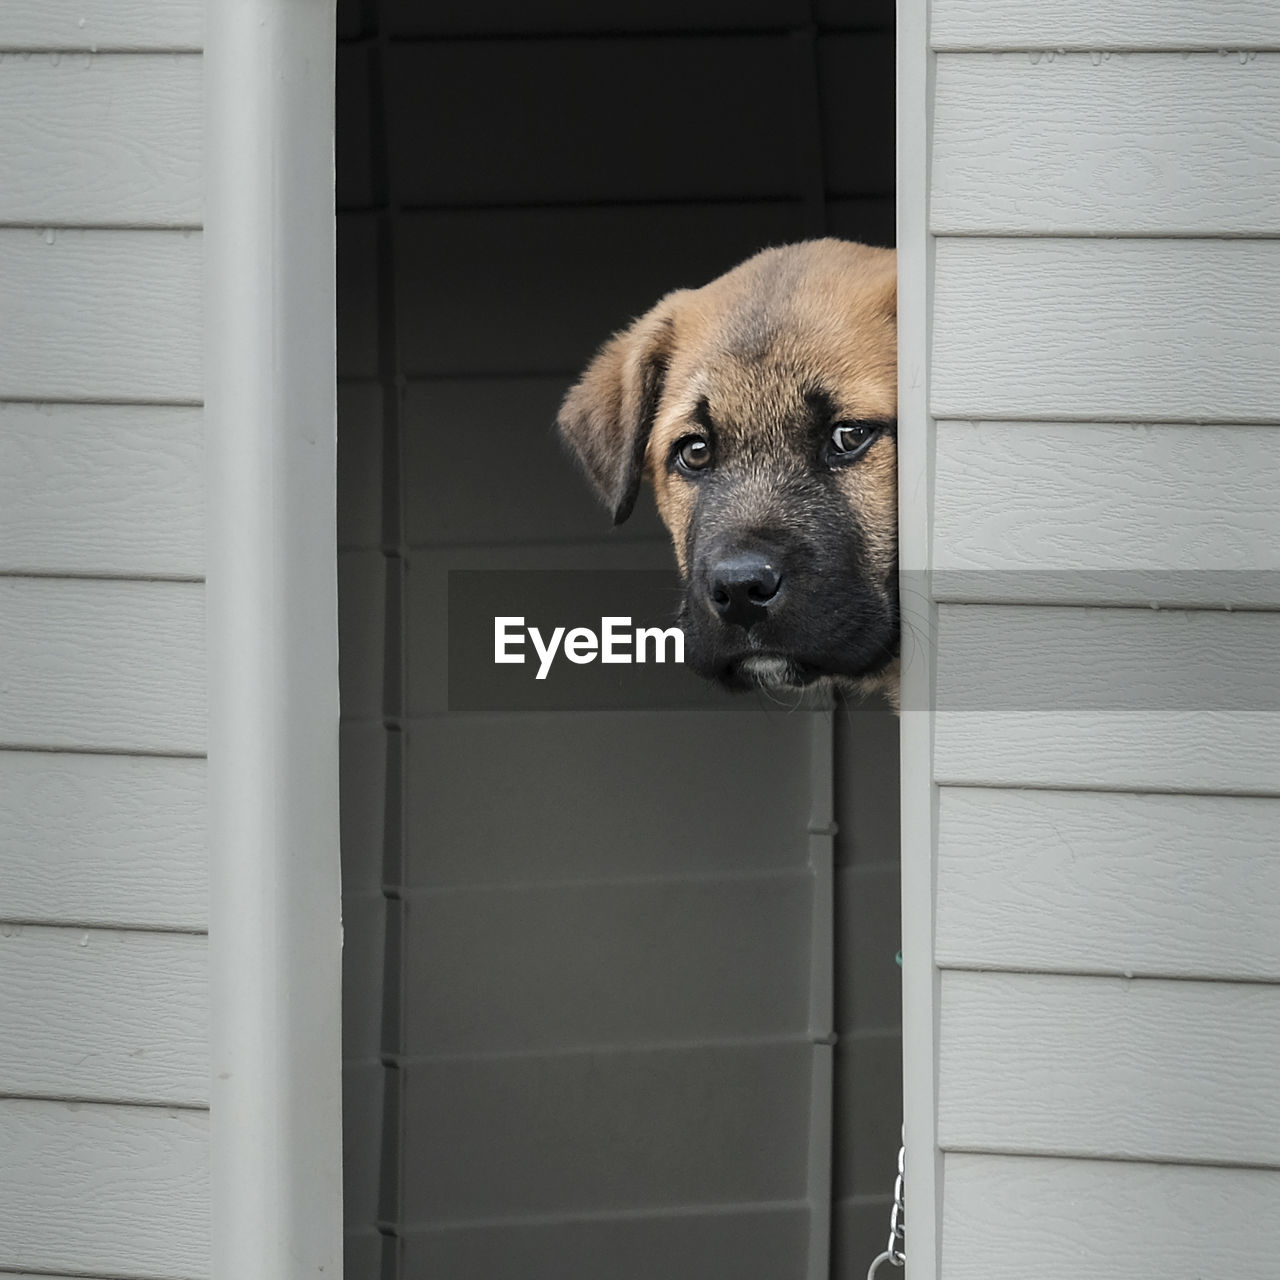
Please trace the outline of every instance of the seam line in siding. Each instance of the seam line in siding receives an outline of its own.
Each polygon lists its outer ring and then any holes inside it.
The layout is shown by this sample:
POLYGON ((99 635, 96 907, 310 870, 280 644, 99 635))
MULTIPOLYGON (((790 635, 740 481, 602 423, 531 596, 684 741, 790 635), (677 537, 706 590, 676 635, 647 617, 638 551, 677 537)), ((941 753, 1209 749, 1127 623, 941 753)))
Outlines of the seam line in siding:
POLYGON ((61 1093, 45 1093, 2 1091, 0 1095, 0 1104, 9 1101, 21 1101, 44 1102, 77 1106, 101 1106, 189 1112, 194 1113, 208 1113, 210 1109, 207 1102, 174 1101, 149 1098, 61 1093))
POLYGON ((1189 1158, 1154 1156, 1144 1157, 1097 1151, 1063 1150, 1048 1148, 1024 1149, 970 1144, 956 1146, 940 1143, 940 1149, 947 1154, 955 1154, 1034 1159, 1074 1160, 1145 1166, 1205 1168, 1240 1170, 1273 1173, 1280 1173, 1280 1164, 1218 1159, 1209 1157, 1189 1158))
POLYGON ((934 774, 934 785, 955 789, 1016 791, 1020 793, 1033 792, 1077 792, 1086 794, 1123 795, 1152 795, 1250 798, 1274 800, 1280 798, 1280 786, 1271 791, 1239 789, 1214 789, 1162 787, 1078 785, 1048 783, 1020 784, 1010 781, 988 781, 952 780, 944 775, 934 774))
POLYGON ((1186 971, 1178 972, 1140 968, 1068 966, 1059 968, 1033 968, 1005 963, 966 963, 939 960, 938 968, 943 973, 971 973, 1026 976, 1035 979, 1073 978, 1112 981, 1118 980, 1133 984, 1156 982, 1186 986, 1229 986, 1280 987, 1280 978, 1251 975, 1231 976, 1220 973, 1186 971))
POLYGON ((204 575, 147 573, 73 571, 14 568, 10 569, 0 569, 0 579, 22 579, 68 581, 117 582, 147 582, 193 584, 202 585, 205 581, 204 575))
POLYGON ((55 219, 45 219, 40 221, 22 220, 0 220, 0 230, 55 231, 101 231, 106 232, 127 231, 200 232, 204 229, 202 223, 185 221, 125 221, 113 222, 59 221, 55 219))
POLYGON ((1243 230, 1183 229, 1163 231, 1127 231, 1119 227, 1102 231, 1074 229, 1048 230, 1004 229, 995 226, 978 229, 953 228, 942 224, 932 224, 929 231, 935 238, 945 240, 995 240, 1000 239, 1070 241, 1143 241, 1147 240, 1170 241, 1200 240, 1205 241, 1267 241, 1280 239, 1280 231, 1273 229, 1243 230))
POLYGON ((122 55, 153 55, 161 57, 175 55, 203 55, 203 48, 191 45, 153 46, 119 44, 70 44, 37 46, 0 43, 0 54, 52 55, 71 56, 80 55, 97 56, 122 55))
POLYGON ((52 930, 188 936, 208 938, 208 931, 206 927, 163 924, 155 924, 126 921, 85 920, 73 917, 39 917, 0 915, 0 930, 15 929, 52 930))
POLYGON ((42 753, 74 755, 100 755, 145 758, 205 760, 207 752, 140 748, 120 746, 73 746, 20 742, 6 742, 0 739, 0 752, 42 753))
POLYGON ((158 407, 187 408, 203 408, 203 398, 143 398, 88 396, 49 396, 33 397, 29 395, 0 395, 0 406, 9 405, 41 406, 54 405, 129 407, 147 408, 158 407))

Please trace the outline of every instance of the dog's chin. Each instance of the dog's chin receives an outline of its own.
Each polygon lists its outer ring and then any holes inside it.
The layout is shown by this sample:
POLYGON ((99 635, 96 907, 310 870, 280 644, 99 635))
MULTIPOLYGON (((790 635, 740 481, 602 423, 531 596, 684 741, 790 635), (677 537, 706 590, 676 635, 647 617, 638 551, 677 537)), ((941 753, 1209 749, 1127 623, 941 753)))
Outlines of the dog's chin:
POLYGON ((805 668, 787 656, 778 654, 750 654, 727 667, 721 679, 728 687, 739 689, 757 688, 767 690, 794 690, 802 688, 814 681, 818 673, 805 668))
POLYGON ((805 661, 784 652, 753 652, 735 655, 714 665, 693 661, 694 669, 732 691, 798 691, 817 684, 848 691, 871 692, 884 678, 895 679, 897 664, 896 645, 886 645, 869 656, 860 655, 845 661, 805 661))

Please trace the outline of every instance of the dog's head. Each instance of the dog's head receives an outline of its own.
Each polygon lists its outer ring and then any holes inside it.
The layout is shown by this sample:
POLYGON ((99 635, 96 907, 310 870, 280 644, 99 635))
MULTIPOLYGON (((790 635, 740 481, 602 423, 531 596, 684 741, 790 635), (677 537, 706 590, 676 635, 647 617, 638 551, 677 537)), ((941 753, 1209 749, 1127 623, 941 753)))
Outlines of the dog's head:
POLYGON ((558 426, 618 523, 630 515, 645 474, 654 485, 659 513, 671 534, 685 587, 681 619, 690 666, 732 688, 800 686, 827 676, 869 687, 892 683, 898 648, 896 472, 896 276, 894 251, 828 239, 766 250, 700 289, 676 291, 602 347, 562 404, 558 426))

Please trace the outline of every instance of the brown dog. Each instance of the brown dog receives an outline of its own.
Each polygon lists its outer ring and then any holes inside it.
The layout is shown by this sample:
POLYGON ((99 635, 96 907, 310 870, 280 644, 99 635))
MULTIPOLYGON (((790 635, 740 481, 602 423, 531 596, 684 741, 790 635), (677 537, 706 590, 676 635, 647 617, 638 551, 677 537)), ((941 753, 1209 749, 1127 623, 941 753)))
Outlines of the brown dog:
POLYGON ((654 484, 659 513, 671 534, 685 587, 681 618, 690 666, 732 688, 801 686, 823 679, 896 694, 898 639, 896 459, 896 276, 894 251, 826 239, 763 251, 700 289, 675 291, 602 347, 562 404, 558 427, 618 523, 631 513, 644 475, 654 484))

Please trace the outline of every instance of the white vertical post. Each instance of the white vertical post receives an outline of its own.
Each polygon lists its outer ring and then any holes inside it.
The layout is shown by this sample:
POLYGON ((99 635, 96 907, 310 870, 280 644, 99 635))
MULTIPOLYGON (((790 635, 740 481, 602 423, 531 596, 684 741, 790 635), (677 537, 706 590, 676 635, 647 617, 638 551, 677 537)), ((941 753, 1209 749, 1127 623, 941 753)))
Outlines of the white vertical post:
POLYGON ((212 0, 206 7, 206 433, 208 489, 209 779, 211 910, 213 1280, 299 1280, 341 1276, 342 1222, 337 628, 335 502, 336 439, 333 143, 335 31, 332 0, 212 0))
POLYGON ((934 959, 934 900, 937 796, 933 780, 933 697, 936 609, 926 588, 931 561, 934 428, 929 406, 929 364, 934 245, 929 230, 929 179, 934 59, 929 46, 929 0, 897 0, 897 234, 899 285, 899 508, 903 641, 901 740, 901 815, 903 982, 904 1123, 906 1142, 906 1251, 908 1280, 940 1280, 942 1158, 937 1144, 936 1101, 939 979, 934 959))

